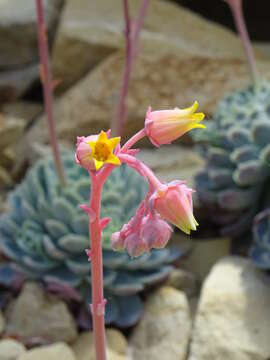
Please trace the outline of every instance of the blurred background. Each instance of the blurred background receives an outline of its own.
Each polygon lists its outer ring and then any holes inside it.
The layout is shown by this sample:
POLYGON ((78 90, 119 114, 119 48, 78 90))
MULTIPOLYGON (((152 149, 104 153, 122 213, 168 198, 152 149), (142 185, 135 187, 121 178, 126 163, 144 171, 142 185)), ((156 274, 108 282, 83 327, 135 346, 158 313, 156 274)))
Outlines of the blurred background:
MULTIPOLYGON (((187 237, 175 229, 168 247, 131 261, 127 254, 111 251, 109 236, 132 217, 147 188, 144 181, 126 169, 115 171, 104 192, 104 216, 116 216, 103 236, 105 290, 108 303, 106 315, 109 359, 172 360, 266 360, 270 358, 269 332, 270 328, 270 288, 269 284, 270 254, 269 168, 270 158, 270 1, 243 0, 243 10, 251 40, 259 76, 255 85, 252 81, 247 60, 228 5, 223 0, 149 0, 136 48, 125 101, 126 119, 122 134, 123 141, 143 127, 147 107, 151 105, 153 110, 189 107, 196 99, 206 116, 207 129, 200 138, 193 130, 171 145, 155 149, 146 138, 140 144, 141 150, 138 157, 151 167, 162 181, 185 179, 194 190, 194 213, 200 224, 199 230, 187 237)), ((88 245, 88 217, 81 213, 77 205, 89 199, 89 180, 85 171, 74 163, 75 137, 97 133, 115 126, 118 120, 119 102, 127 61, 123 0, 43 0, 51 63, 54 119, 68 186, 60 186, 51 153, 50 140, 40 78, 40 59, 37 38, 37 20, 35 0, 0 0, 0 335, 0 360, 30 360, 47 359, 85 360, 94 359, 91 317, 88 304, 91 300, 90 269, 84 250, 88 245)), ((143 0, 129 0, 129 12, 134 26, 143 0)))

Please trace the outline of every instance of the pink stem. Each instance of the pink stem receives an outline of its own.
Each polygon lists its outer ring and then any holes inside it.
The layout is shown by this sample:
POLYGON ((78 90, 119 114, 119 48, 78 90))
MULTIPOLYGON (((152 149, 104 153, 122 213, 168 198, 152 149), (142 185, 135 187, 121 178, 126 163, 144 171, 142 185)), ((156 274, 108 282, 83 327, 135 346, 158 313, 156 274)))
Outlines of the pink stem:
POLYGON ((112 125, 112 130, 113 134, 122 134, 126 118, 127 109, 126 108, 126 101, 132 68, 133 61, 135 56, 135 50, 136 50, 140 32, 142 27, 148 3, 149 0, 143 0, 139 13, 138 17, 135 23, 135 27, 134 32, 131 26, 131 22, 128 5, 128 0, 123 0, 124 7, 125 29, 126 48, 125 65, 122 85, 118 102, 116 112, 116 116, 112 125))
POLYGON ((100 212, 101 194, 104 181, 100 181, 98 176, 90 174, 92 179, 91 186, 90 208, 95 215, 94 219, 89 216, 89 231, 90 235, 91 257, 92 306, 91 307, 93 321, 94 341, 96 356, 96 360, 106 360, 106 350, 105 327, 105 322, 104 318, 105 312, 105 302, 103 290, 103 272, 102 249, 102 235, 100 227, 100 212))
POLYGON ((158 179, 150 168, 141 161, 130 155, 126 154, 118 154, 120 161, 125 163, 135 169, 138 173, 142 175, 143 174, 147 179, 151 188, 155 189, 161 186, 162 184, 158 179))
POLYGON ((242 1, 243 0, 225 0, 230 7, 234 18, 235 24, 242 42, 244 49, 246 53, 248 63, 250 70, 251 77, 254 84, 255 86, 257 81, 258 77, 254 53, 252 47, 246 26, 243 14, 242 1))
MULTIPOLYGON (((102 232, 100 226, 100 217, 101 195, 103 186, 107 178, 115 167, 116 166, 108 164, 96 174, 89 172, 91 179, 91 196, 89 204, 89 223, 90 245, 91 250, 87 253, 90 257, 91 265, 92 302, 91 307, 92 316, 93 320, 94 340, 96 360, 106 360, 106 349, 105 326, 105 322, 104 318, 105 314, 105 306, 106 302, 104 298, 103 285, 103 271, 102 248, 102 232)), ((137 141, 145 136, 144 128, 129 140, 120 151, 120 154, 124 148, 127 150, 137 141)), ((120 155, 118 156, 124 156, 123 161, 133 165, 134 168, 139 162, 138 171, 141 163, 133 157, 128 155, 120 155)), ((158 181, 150 170, 143 164, 141 165, 147 169, 143 171, 150 177, 149 182, 153 185, 158 181)))
POLYGON ((128 140, 121 149, 121 153, 123 153, 130 149, 133 145, 144 137, 145 137, 146 133, 144 128, 143 128, 128 140))
POLYGON ((49 60, 49 56, 47 40, 46 28, 44 18, 43 8, 42 4, 42 0, 36 0, 37 15, 38 25, 38 40, 41 63, 40 70, 40 76, 43 88, 43 93, 45 105, 47 116, 50 139, 53 151, 55 163, 56 170, 58 174, 59 179, 62 185, 65 185, 65 178, 63 166, 61 160, 57 139, 55 128, 54 116, 53 109, 53 105, 52 84, 50 67, 49 60))

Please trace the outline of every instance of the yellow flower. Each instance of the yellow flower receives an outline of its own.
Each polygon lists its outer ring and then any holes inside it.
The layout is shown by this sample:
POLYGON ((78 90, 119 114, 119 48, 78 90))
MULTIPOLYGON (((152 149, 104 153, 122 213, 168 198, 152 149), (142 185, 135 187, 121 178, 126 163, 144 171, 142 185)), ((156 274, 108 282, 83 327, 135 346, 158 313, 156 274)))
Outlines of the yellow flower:
POLYGON ((109 139, 103 130, 99 135, 94 135, 86 137, 82 137, 78 138, 77 148, 76 155, 76 161, 81 165, 88 170, 98 170, 102 167, 104 163, 108 163, 116 165, 120 165, 121 163, 118 157, 113 154, 114 148, 118 145, 120 141, 120 137, 117 137, 109 139))

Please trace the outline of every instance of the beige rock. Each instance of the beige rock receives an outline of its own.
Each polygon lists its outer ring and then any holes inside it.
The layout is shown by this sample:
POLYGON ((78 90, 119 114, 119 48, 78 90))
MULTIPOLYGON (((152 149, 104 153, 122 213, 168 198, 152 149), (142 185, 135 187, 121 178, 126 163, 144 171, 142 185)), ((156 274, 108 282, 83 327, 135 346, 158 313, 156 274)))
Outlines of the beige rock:
MULTIPOLYGON (((72 84, 107 56, 116 50, 124 48, 125 44, 123 33, 123 13, 122 0, 115 0, 111 2, 107 0, 92 1, 84 0, 67 0, 62 16, 53 52, 53 67, 55 76, 63 81, 57 90, 63 90, 72 84)), ((243 58, 243 51, 238 39, 234 33, 215 23, 208 21, 194 13, 169 1, 150 0, 148 9, 140 39, 139 53, 164 54, 176 55, 183 57, 187 54, 199 55, 214 58, 232 57, 238 59, 243 58)), ((137 16, 141 0, 132 0, 129 5, 131 17, 137 16)))
POLYGON ((229 255, 231 250, 231 239, 227 237, 211 238, 206 238, 193 240, 183 234, 179 232, 174 233, 170 242, 170 245, 190 250, 189 251, 188 255, 182 260, 181 264, 186 270, 190 271, 195 274, 199 281, 204 280, 216 262, 225 257, 229 255))
POLYGON ((107 329, 106 332, 106 336, 107 346, 112 350, 117 353, 125 355, 127 351, 127 341, 123 334, 119 331, 115 329, 107 329))
MULTIPOLYGON (((20 1, 14 0, 0 0, 0 51, 1 55, 0 60, 0 68, 22 67, 33 62, 37 62, 39 57, 38 53, 36 24, 36 13, 35 0, 20 1)), ((45 18, 49 36, 53 37, 59 13, 63 0, 45 0, 43 2, 45 18)))
POLYGON ((43 290, 37 283, 27 283, 24 287, 21 293, 7 313, 7 324, 6 331, 7 335, 16 335, 26 339, 36 337, 40 337, 50 341, 63 341, 70 342, 75 340, 77 336, 77 330, 75 322, 66 305, 63 301, 45 295, 43 290))
POLYGON ((190 353, 189 360, 260 360, 266 360, 270 358, 269 326, 270 322, 270 315, 269 311, 270 303, 270 289, 269 284, 262 272, 254 268, 254 267, 248 259, 237 257, 229 257, 217 263, 204 283, 195 322, 195 326, 190 353))
POLYGON ((0 340, 0 360, 17 360, 19 356, 26 352, 24 345, 23 345, 17 341, 12 339, 3 339, 5 340, 0 340))
POLYGON ((5 319, 1 311, 0 312, 0 333, 1 335, 4 331, 5 327, 6 324, 5 319))
MULTIPOLYGON (((124 359, 127 352, 127 342, 124 336, 118 331, 114 329, 106 329, 106 339, 108 358, 112 360, 124 359)), ((91 332, 85 332, 81 333, 75 343, 74 343, 72 348, 78 360, 95 360, 94 354, 93 333, 91 332)))
POLYGON ((197 278, 196 277, 192 272, 182 269, 175 268, 170 274, 166 282, 166 285, 182 291, 185 293, 188 298, 192 297, 198 294, 199 289, 198 282, 197 278))
MULTIPOLYGON (((150 56, 140 56, 137 60, 133 71, 127 103, 128 111, 128 119, 123 137, 126 138, 142 127, 144 123, 146 108, 151 104, 154 109, 165 109, 177 106, 182 107, 189 106, 196 98, 200 104, 200 109, 208 115, 212 113, 218 101, 222 99, 228 91, 246 86, 248 82, 247 66, 244 61, 233 59, 213 59, 196 56, 192 56, 185 59, 169 56, 156 57, 150 56)), ((115 106, 120 86, 124 58, 122 53, 118 53, 111 56, 66 93, 55 105, 56 130, 59 138, 68 141, 74 146, 78 135, 84 135, 98 132, 102 129, 107 129, 115 112, 115 106)), ((44 116, 37 120, 23 141, 22 146, 25 152, 30 143, 38 139, 40 143, 48 142, 47 125, 44 116)), ((270 63, 260 62, 260 68, 265 77, 270 79, 270 63)), ((186 134, 182 139, 187 139, 186 134)))
POLYGON ((162 287, 150 296, 145 305, 144 315, 132 334, 130 343, 131 345, 134 359, 147 360, 155 360, 159 359, 174 360, 182 360, 186 359, 191 328, 190 312, 187 300, 184 293, 170 287, 162 287))
POLYGON ((27 126, 28 125, 40 114, 43 112, 43 106, 39 103, 30 102, 22 101, 15 101, 17 102, 8 103, 3 105, 2 109, 1 109, 4 115, 8 115, 9 116, 23 119, 27 126))
POLYGON ((18 360, 72 360, 79 360, 81 359, 76 359, 70 347, 64 343, 57 343, 49 346, 45 346, 31 350, 25 353, 18 358, 18 360))
POLYGON ((0 166, 0 187, 9 187, 13 185, 13 181, 11 177, 6 169, 0 166))
POLYGON ((19 137, 21 137, 25 125, 23 120, 19 118, 12 117, 3 115, 0 114, 0 140, 1 138, 0 147, 0 151, 7 147, 12 145, 16 142, 18 141, 19 137))

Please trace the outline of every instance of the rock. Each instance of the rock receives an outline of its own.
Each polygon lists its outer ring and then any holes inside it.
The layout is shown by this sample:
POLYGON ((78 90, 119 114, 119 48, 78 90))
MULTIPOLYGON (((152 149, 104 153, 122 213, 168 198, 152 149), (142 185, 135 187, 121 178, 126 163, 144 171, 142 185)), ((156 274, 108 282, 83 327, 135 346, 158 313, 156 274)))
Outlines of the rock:
POLYGON ((229 255, 231 251, 231 239, 227 237, 209 238, 196 238, 196 240, 193 240, 181 233, 179 232, 173 234, 170 244, 174 246, 189 250, 188 255, 182 260, 181 265, 187 270, 192 272, 197 278, 200 281, 204 280, 209 273, 215 263, 221 259, 229 255))
POLYGON ((13 181, 11 171, 13 165, 16 158, 15 152, 12 148, 19 140, 21 137, 26 124, 23 119, 5 115, 0 114, 0 167, 0 187, 5 187, 7 188, 13 185, 13 181))
POLYGON ((117 353, 125 355, 127 352, 127 341, 123 334, 119 331, 115 329, 107 329, 106 332, 106 336, 107 346, 112 350, 117 353))
POLYGON ((25 125, 23 120, 18 118, 7 116, 1 115, 0 113, 0 136, 1 140, 0 145, 0 151, 7 147, 12 145, 19 140, 19 137, 21 137, 25 125))
MULTIPOLYGON (((106 57, 113 52, 124 48, 125 44, 123 33, 124 24, 122 0, 116 0, 112 2, 101 0, 97 2, 85 0, 67 0, 61 19, 55 42, 53 54, 53 62, 54 76, 63 80, 56 91, 62 91, 74 83, 106 57)), ((238 38, 234 33, 215 23, 209 21, 186 9, 168 1, 150 0, 148 8, 140 38, 139 55, 148 53, 153 54, 168 54, 182 57, 188 54, 220 59, 227 57, 238 59, 244 59, 243 51, 238 38)), ((131 17, 137 16, 141 0, 134 0, 129 3, 131 17)))
POLYGON ((179 269, 175 268, 170 274, 166 282, 166 285, 182 291, 185 293, 188 298, 190 298, 198 294, 199 289, 197 277, 191 272, 183 269, 179 269))
MULTIPOLYGON (((4 331, 5 327, 5 319, 1 311, 0 312, 0 333, 1 335, 4 331)), ((1 355, 1 351, 0 353, 1 355)))
POLYGON ((19 356, 26 352, 24 345, 23 345, 17 341, 12 339, 3 339, 5 340, 0 340, 0 360, 17 360, 19 356))
POLYGON ((15 100, 19 97, 23 95, 34 83, 38 79, 39 75, 39 67, 38 63, 34 63, 21 68, 8 70, 4 71, 0 71, 0 104, 6 102, 15 100))
POLYGON ((55 344, 47 346, 45 346, 31 350, 25 353, 18 358, 18 360, 72 360, 79 360, 81 359, 76 359, 73 352, 69 346, 64 343, 55 343, 55 344))
MULTIPOLYGON (((107 351, 108 359, 115 360, 125 359, 125 356, 127 352, 127 342, 125 338, 122 333, 114 329, 106 329, 106 337, 107 351)), ((74 343, 72 348, 78 360, 95 360, 94 346, 93 341, 93 333, 89 331, 90 332, 85 332, 81 333, 75 343, 74 343)))
POLYGON ((143 161, 154 171, 158 178, 162 180, 167 182, 172 181, 176 179, 185 179, 190 187, 194 187, 194 175, 204 167, 204 161, 201 156, 196 153, 194 149, 189 148, 181 146, 169 145, 171 146, 165 146, 158 149, 142 149, 139 153, 137 157, 143 161))
MULTIPOLYGON (((123 139, 132 135, 143 126, 147 107, 151 104, 153 109, 162 109, 189 106, 196 98, 200 104, 199 110, 207 113, 207 117, 212 114, 218 101, 222 99, 227 92, 248 85, 247 65, 244 61, 236 59, 211 59, 198 56, 190 56, 185 59, 169 56, 141 56, 136 61, 132 75, 127 101, 128 115, 123 139)), ((64 94, 55 105, 56 130, 59 138, 68 141, 74 146, 78 135, 85 135, 98 132, 109 127, 115 112, 115 107, 120 87, 124 58, 122 52, 112 55, 82 80, 64 94)), ((48 142, 48 134, 47 125, 43 115, 35 123, 22 143, 23 153, 37 138, 40 143, 48 142)), ((261 61, 258 65, 265 77, 270 79, 270 63, 261 61)), ((187 134, 182 138, 187 139, 187 134)))
POLYGON ((43 112, 43 106, 39 103, 30 102, 26 101, 17 101, 10 103, 4 104, 1 110, 4 115, 23 119, 23 120, 27 126, 39 115, 43 112))
POLYGON ((6 169, 0 166, 0 187, 5 187, 9 188, 10 187, 13 185, 13 181, 11 177, 6 169))
MULTIPOLYGON (((0 62, 0 69, 21 68, 38 61, 39 57, 38 53, 37 38, 36 15, 36 11, 35 0, 22 1, 12 0, 0 0, 0 51, 1 55, 0 62)), ((63 2, 63 0, 44 0, 44 11, 49 37, 52 38, 54 34, 60 9, 63 2)))
POLYGON ((213 268, 210 274, 205 281, 202 291, 196 318, 189 360, 212 360, 216 359, 221 360, 266 360, 270 358, 269 326, 270 322, 270 315, 269 311, 270 303, 270 290, 269 283, 261 272, 255 268, 248 259, 237 257, 228 257, 218 262, 213 268))
POLYGON ((65 303, 62 301, 52 297, 46 296, 41 286, 35 283, 26 283, 21 293, 7 313, 7 326, 6 331, 7 335, 19 336, 27 340, 33 338, 42 338, 48 341, 61 341, 70 342, 75 340, 77 336, 77 331, 75 323, 65 303))
POLYGON ((134 359, 147 360, 165 359, 168 360, 182 360, 186 359, 189 339, 191 331, 191 324, 189 306, 185 294, 170 287, 162 287, 150 296, 145 305, 144 315, 132 334, 130 343, 132 348, 134 359))

